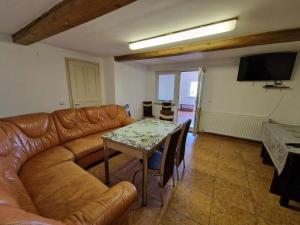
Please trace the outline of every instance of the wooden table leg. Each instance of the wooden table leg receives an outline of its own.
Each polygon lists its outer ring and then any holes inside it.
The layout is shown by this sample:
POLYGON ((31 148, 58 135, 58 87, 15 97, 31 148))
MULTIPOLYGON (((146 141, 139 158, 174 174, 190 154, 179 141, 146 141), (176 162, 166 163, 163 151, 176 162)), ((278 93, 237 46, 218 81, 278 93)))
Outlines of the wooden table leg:
POLYGON ((104 143, 104 150, 103 148, 104 153, 104 157, 105 173, 105 183, 108 184, 110 183, 110 179, 109 166, 109 162, 108 149, 104 143))
POLYGON ((147 204, 147 192, 148 188, 147 190, 148 184, 148 158, 146 154, 144 154, 143 157, 143 183, 142 196, 143 194, 142 198, 143 206, 146 206, 147 204))

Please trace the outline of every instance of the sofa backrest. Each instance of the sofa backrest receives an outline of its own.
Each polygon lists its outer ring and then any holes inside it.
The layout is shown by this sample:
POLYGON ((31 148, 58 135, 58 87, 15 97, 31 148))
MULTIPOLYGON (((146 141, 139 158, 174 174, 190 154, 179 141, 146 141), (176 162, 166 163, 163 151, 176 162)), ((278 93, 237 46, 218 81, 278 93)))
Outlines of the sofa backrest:
MULTIPOLYGON (((14 131, 17 135, 17 137, 23 145, 22 152, 16 154, 16 156, 20 162, 20 166, 29 158, 40 152, 59 145, 59 141, 55 125, 51 114, 45 113, 35 113, 33 114, 29 114, 12 117, 1 119, 4 121, 8 122, 14 131)), ((12 139, 15 141, 15 138, 12 139)))
POLYGON ((125 119, 128 118, 128 115, 123 107, 118 105, 105 105, 107 106, 93 107, 89 107, 77 109, 67 109, 54 111, 52 115, 54 119, 61 144, 75 139, 81 137, 85 136, 106 130, 116 128, 122 126, 125 119))
POLYGON ((18 176, 17 173, 20 167, 27 157, 23 142, 11 126, 11 125, 5 122, 0 122, 0 203, 7 203, 10 205, 14 203, 13 198, 17 202, 20 207, 29 212, 36 213, 37 211, 27 191, 18 176))

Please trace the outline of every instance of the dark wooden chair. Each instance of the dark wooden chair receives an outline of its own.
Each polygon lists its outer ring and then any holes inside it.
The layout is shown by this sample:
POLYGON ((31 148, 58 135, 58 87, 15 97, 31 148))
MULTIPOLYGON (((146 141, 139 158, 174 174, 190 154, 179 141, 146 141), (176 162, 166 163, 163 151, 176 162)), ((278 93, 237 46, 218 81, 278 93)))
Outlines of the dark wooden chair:
POLYGON ((174 113, 173 111, 165 110, 161 110, 160 113, 159 119, 161 120, 170 121, 174 121, 174 113))
MULTIPOLYGON (((164 151, 162 152, 157 151, 149 158, 148 163, 148 175, 152 176, 158 185, 160 189, 160 193, 161 203, 162 207, 164 205, 163 196, 163 189, 168 182, 171 177, 172 177, 173 181, 173 185, 175 188, 174 168, 176 152, 177 150, 179 138, 181 133, 182 133, 182 129, 181 126, 168 135, 166 139, 164 151)), ((142 172, 142 170, 137 170, 134 175, 133 178, 133 184, 135 181, 136 175, 140 172, 142 172)), ((143 163, 142 159, 141 162, 143 163)))
POLYGON ((148 118, 153 118, 154 116, 153 117, 152 101, 143 101, 143 117, 148 118))
POLYGON ((162 110, 167 111, 171 111, 172 107, 172 103, 170 102, 163 102, 162 105, 162 110))
POLYGON ((163 102, 162 105, 162 110, 161 108, 159 119, 162 120, 170 121, 174 121, 174 112, 172 110, 172 103, 170 102, 163 102))
POLYGON ((178 144, 178 146, 176 154, 175 161, 177 175, 177 179, 179 182, 179 167, 182 162, 183 162, 183 166, 185 169, 185 153, 186 141, 188 133, 192 121, 193 120, 189 119, 182 125, 182 132, 181 132, 178 144))

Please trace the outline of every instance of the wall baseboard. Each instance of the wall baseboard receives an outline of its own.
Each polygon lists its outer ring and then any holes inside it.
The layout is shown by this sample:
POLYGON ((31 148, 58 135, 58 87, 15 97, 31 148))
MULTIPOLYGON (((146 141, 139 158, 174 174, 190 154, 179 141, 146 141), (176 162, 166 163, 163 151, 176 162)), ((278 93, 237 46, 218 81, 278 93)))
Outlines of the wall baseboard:
POLYGON ((263 122, 267 121, 267 117, 250 116, 246 115, 230 114, 225 113, 207 112, 202 112, 200 120, 200 130, 205 132, 224 135, 229 136, 252 140, 259 141, 261 140, 261 130, 263 122))

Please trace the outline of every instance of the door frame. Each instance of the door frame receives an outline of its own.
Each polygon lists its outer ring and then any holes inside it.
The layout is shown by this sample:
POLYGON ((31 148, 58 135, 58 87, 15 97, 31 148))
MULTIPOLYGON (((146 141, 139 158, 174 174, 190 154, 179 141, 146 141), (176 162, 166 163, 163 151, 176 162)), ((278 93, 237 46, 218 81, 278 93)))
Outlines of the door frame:
POLYGON ((200 66, 198 69, 198 91, 196 101, 196 105, 194 117, 194 124, 193 131, 194 135, 198 133, 200 128, 200 120, 202 108, 202 104, 204 88, 205 74, 206 70, 204 66, 200 66))
MULTIPOLYGON (((179 83, 178 96, 178 100, 177 101, 179 105, 180 87, 181 77, 181 73, 186 72, 197 72, 198 76, 197 80, 199 81, 199 67, 197 68, 192 68, 180 70, 178 70, 179 76, 179 83)), ((193 117, 194 115, 194 123, 192 128, 191 126, 189 131, 192 132, 194 131, 194 129, 196 121, 196 108, 193 117)), ((195 101, 195 105, 197 108, 198 95, 198 93, 195 101)), ((179 106, 178 104, 177 113, 178 115, 179 107, 179 106)), ((199 93, 199 89, 197 90, 199 93)), ((177 116, 177 120, 178 122, 178 118, 177 116)), ((199 83, 198 86, 199 87, 199 83)))
MULTIPOLYGON (((70 106, 70 108, 75 108, 72 94, 71 79, 69 64, 70 61, 76 61, 78 62, 92 64, 98 67, 98 71, 99 81, 101 82, 100 66, 99 63, 89 61, 85 60, 78 59, 69 57, 65 57, 66 77, 67 76, 68 91, 70 106)), ((102 104, 101 87, 101 83, 99 83, 99 95, 100 99, 99 103, 102 104)))
POLYGON ((159 80, 159 75, 162 74, 173 74, 175 75, 175 79, 174 90, 173 100, 171 103, 174 110, 174 120, 176 119, 177 121, 178 113, 178 107, 179 95, 180 75, 180 71, 176 70, 162 70, 160 71, 156 71, 155 74, 156 74, 155 81, 155 104, 161 105, 163 103, 159 100, 158 96, 159 80))

